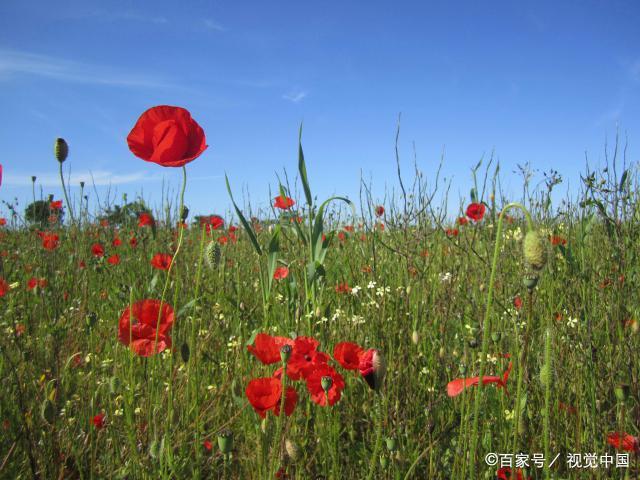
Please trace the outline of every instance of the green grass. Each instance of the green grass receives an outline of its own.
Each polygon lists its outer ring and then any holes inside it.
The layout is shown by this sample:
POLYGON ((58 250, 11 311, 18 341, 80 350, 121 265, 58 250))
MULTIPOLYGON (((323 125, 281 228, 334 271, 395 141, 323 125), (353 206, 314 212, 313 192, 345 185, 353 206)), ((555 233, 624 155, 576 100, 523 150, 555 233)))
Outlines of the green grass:
MULTIPOLYGON (((530 294, 523 282, 530 273, 523 261, 521 238, 527 230, 525 218, 512 211, 500 239, 489 323, 484 320, 500 208, 508 202, 478 191, 474 178, 474 195, 488 203, 484 220, 459 226, 459 236, 445 235, 454 222, 442 222, 419 184, 378 219, 371 213, 377 204, 368 197, 358 219, 337 203, 317 227, 318 207, 293 208, 305 219, 300 226, 278 211, 264 217, 254 243, 245 228, 234 232, 239 239, 220 246, 220 256, 206 263, 208 243, 228 234, 227 226, 208 235, 193 225, 186 231, 169 277, 149 264, 154 253, 170 253, 177 243, 176 230, 159 221, 156 228, 102 226, 79 207, 74 210, 82 225, 54 226, 61 245, 53 251, 45 250, 33 227, 5 228, 0 239, 2 277, 13 286, 1 299, 0 376, 3 391, 0 397, 0 478, 200 478, 263 479, 284 466, 290 478, 462 479, 495 477, 497 468, 484 464, 486 453, 562 454, 550 471, 551 478, 637 479, 637 458, 631 453, 629 469, 569 469, 565 458, 568 453, 616 454, 605 438, 609 432, 624 431, 637 436, 640 425, 638 312, 640 272, 637 182, 631 170, 620 186, 617 178, 585 184, 578 200, 554 211, 545 201, 545 190, 524 198, 550 257, 530 294), (257 332, 286 336, 293 334, 315 337, 328 355, 338 342, 349 341, 382 351, 387 362, 387 374, 379 394, 370 389, 360 376, 331 363, 345 378, 342 400, 330 408, 313 404, 303 382, 286 381, 297 390, 299 401, 292 416, 259 418, 246 399, 245 387, 252 378, 271 376, 276 366, 264 366, 245 348, 257 332), (130 303, 146 298, 160 299, 166 286, 165 300, 176 310, 172 349, 150 358, 139 358, 117 340, 118 318, 130 303), (448 398, 446 386, 454 378, 478 376, 483 362, 485 375, 502 375, 511 360, 514 366, 505 389, 489 385, 467 388, 459 397, 448 398), (227 428, 234 435, 231 453, 223 456, 218 447, 218 434, 227 428), (287 279, 269 281, 277 265, 289 266, 287 279), (27 282, 30 277, 46 278, 48 285, 29 292, 27 282), (92 258, 90 246, 99 241, 107 250, 104 258, 92 258), (106 415, 102 429, 94 428, 91 418, 102 412, 106 415), (621 383, 630 387, 623 401, 614 392, 621 383), (566 245, 551 245, 550 235, 562 236, 566 245), (105 262, 112 253, 121 256, 118 266, 105 262), (338 293, 335 286, 347 282, 352 292, 338 293), (476 428, 472 419, 476 400, 479 407, 476 428), (116 235, 124 241, 117 248, 111 245, 116 235), (127 242, 134 235, 139 241, 134 249, 127 242), (516 296, 524 302, 519 310, 513 306, 516 296), (469 456, 477 442, 477 462, 469 456), (355 226, 353 233, 341 229, 347 224, 355 226), (280 224, 273 236, 267 226, 280 224), (484 344, 488 360, 480 362, 484 344)), ((543 468, 528 468, 527 476, 546 478, 543 468)))

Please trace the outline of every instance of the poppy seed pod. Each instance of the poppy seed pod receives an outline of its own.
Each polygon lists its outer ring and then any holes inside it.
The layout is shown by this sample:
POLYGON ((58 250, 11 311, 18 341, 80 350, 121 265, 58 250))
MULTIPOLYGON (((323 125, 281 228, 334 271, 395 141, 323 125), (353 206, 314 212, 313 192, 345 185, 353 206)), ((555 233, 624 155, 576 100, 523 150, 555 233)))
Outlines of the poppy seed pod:
POLYGON ((292 346, 288 344, 287 344, 280 346, 280 355, 282 362, 286 364, 289 360, 291 355, 292 350, 292 346))
POLYGON ((324 391, 327 392, 330 390, 333 384, 333 378, 330 376, 323 376, 321 379, 321 386, 324 391))
POLYGON ((219 433, 217 439, 219 448, 221 452, 225 455, 229 454, 233 447, 233 431, 226 429, 219 433))
POLYGON ((378 350, 370 349, 362 354, 359 364, 359 371, 369 386, 375 391, 379 391, 382 385, 386 372, 386 362, 382 354, 378 350))
POLYGON ((69 149, 67 142, 62 138, 56 138, 54 146, 54 153, 57 161, 61 163, 65 161, 68 155, 69 149))
POLYGON ((523 243, 523 255, 526 263, 535 270, 542 270, 546 264, 547 258, 545 245, 538 231, 533 230, 529 230, 525 236, 523 243))

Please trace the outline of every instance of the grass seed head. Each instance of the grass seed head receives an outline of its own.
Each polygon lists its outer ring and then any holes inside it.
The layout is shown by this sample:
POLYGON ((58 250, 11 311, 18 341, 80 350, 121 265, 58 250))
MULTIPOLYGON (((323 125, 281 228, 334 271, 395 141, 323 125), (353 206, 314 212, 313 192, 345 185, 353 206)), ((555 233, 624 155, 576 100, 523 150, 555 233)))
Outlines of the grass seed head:
POLYGON ((523 243, 523 253, 525 261, 530 267, 537 271, 539 271, 543 269, 547 261, 547 254, 545 245, 539 232, 535 230, 529 230, 525 236, 523 243))

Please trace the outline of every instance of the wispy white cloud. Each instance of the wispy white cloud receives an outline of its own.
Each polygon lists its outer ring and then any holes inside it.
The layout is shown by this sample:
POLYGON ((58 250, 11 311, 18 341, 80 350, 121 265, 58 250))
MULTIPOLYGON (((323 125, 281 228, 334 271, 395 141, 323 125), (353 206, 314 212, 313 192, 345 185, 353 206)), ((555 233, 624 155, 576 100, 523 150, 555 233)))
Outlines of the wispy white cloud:
POLYGON ((166 88, 175 86, 156 75, 149 75, 121 70, 102 65, 85 63, 51 56, 21 51, 0 49, 0 81, 10 79, 17 75, 31 75, 55 79, 61 81, 112 86, 155 88, 166 88))
POLYGON ((308 92, 298 89, 294 89, 287 93, 282 96, 283 99, 290 101, 294 103, 298 103, 308 96, 308 92))
MULTIPOLYGON (((86 187, 90 187, 95 183, 96 186, 111 186, 134 183, 144 183, 160 181, 163 177, 158 174, 151 175, 147 172, 136 172, 124 174, 118 174, 104 170, 72 173, 68 178, 65 174, 65 181, 69 180, 70 187, 78 187, 80 182, 85 182, 86 187)), ((26 174, 6 173, 3 177, 3 185, 23 187, 32 185, 31 174, 26 174)), ((45 187, 56 187, 60 185, 60 179, 58 175, 51 173, 35 173, 37 185, 41 185, 45 187)))
POLYGON ((227 31, 227 28, 226 28, 217 22, 209 18, 205 18, 204 20, 203 18, 203 25, 204 25, 206 29, 217 32, 223 32, 227 31))

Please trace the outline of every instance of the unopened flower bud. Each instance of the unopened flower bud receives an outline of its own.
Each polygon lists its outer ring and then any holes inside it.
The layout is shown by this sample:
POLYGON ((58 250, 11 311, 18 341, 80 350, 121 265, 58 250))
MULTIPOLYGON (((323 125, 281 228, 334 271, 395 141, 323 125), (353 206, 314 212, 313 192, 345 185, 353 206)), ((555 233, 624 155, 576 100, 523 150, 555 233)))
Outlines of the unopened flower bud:
POLYGON ((57 161, 61 163, 65 161, 68 155, 69 150, 67 142, 62 138, 57 138, 54 145, 54 153, 57 161))
POLYGON ((419 335, 417 331, 415 330, 412 332, 411 339, 413 343, 413 344, 417 345, 419 341, 419 335))
POLYGON ((628 398, 630 391, 630 386, 627 384, 620 384, 616 386, 615 391, 615 395, 618 400, 618 401, 623 402, 628 398))

